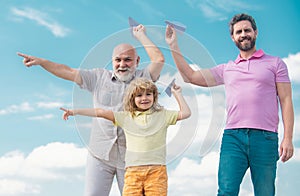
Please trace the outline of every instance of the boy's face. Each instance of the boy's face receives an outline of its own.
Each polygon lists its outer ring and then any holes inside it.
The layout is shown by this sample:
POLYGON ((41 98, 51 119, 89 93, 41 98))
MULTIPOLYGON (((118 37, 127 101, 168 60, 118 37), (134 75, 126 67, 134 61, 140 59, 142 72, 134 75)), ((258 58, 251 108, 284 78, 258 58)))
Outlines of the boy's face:
POLYGON ((145 111, 149 109, 153 106, 154 100, 154 96, 153 92, 149 91, 145 91, 137 93, 134 99, 136 105, 138 109, 138 111, 145 111))

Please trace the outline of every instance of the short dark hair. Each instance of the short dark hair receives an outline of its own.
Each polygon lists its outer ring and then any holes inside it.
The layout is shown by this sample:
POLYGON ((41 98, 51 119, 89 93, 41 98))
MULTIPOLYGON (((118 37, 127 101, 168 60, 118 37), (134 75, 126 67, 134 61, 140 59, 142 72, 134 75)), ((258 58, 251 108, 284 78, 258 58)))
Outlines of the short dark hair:
POLYGON ((231 20, 229 24, 230 31, 230 35, 233 35, 233 30, 234 32, 233 26, 238 22, 246 20, 250 22, 254 31, 258 30, 257 29, 256 23, 253 17, 249 15, 244 13, 239 13, 241 14, 236 14, 231 20))

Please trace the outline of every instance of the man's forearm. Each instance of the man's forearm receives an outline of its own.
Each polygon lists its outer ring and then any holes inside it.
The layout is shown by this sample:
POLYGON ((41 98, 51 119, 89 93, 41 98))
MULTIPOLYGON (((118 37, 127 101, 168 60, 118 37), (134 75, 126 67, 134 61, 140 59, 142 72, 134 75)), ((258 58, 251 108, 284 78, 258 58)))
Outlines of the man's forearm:
POLYGON ((79 75, 79 71, 75 69, 71 68, 66 65, 53 62, 48 60, 42 59, 40 65, 42 67, 49 72, 58 77, 63 79, 75 82, 79 84, 81 84, 81 79, 79 75))

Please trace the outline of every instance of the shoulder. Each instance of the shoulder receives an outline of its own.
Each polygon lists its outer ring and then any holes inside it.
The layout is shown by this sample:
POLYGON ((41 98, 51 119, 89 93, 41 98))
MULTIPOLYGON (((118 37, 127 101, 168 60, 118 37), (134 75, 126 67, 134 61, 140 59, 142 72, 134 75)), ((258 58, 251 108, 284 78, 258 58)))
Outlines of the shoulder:
POLYGON ((111 72, 113 71, 102 68, 93 68, 91 69, 79 69, 79 72, 82 73, 100 74, 107 73, 113 73, 111 72))
POLYGON ((135 77, 144 77, 150 79, 151 79, 151 77, 148 67, 146 67, 142 69, 136 69, 135 73, 135 77))
POLYGON ((162 115, 166 117, 169 117, 174 116, 178 114, 178 111, 174 110, 171 110, 163 108, 164 109, 162 109, 159 111, 154 112, 158 115, 162 115))
POLYGON ((124 111, 116 111, 118 112, 113 112, 113 114, 115 118, 116 123, 120 125, 122 125, 130 119, 131 119, 131 115, 130 112, 124 111))
POLYGON ((286 67, 286 65, 282 58, 281 57, 268 54, 264 54, 261 58, 262 63, 267 63, 272 66, 278 68, 282 67, 286 67))
POLYGON ((123 117, 130 116, 130 113, 126 111, 115 111, 113 112, 114 116, 123 117))
POLYGON ((273 55, 270 54, 265 52, 266 51, 260 50, 258 51, 262 54, 261 57, 262 60, 269 60, 278 61, 282 61, 282 60, 279 56, 273 55))

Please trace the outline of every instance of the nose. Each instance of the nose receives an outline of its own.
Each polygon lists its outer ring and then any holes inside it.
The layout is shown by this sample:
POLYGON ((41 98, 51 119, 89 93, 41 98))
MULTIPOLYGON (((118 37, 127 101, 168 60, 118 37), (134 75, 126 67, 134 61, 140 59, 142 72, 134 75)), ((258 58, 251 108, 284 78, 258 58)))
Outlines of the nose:
POLYGON ((242 37, 246 37, 247 35, 247 33, 244 29, 241 34, 242 37))
POLYGON ((147 96, 146 95, 142 95, 142 99, 143 101, 147 99, 147 96))
POLYGON ((121 60, 119 64, 120 66, 121 67, 125 67, 126 65, 125 61, 121 60))

